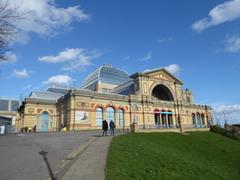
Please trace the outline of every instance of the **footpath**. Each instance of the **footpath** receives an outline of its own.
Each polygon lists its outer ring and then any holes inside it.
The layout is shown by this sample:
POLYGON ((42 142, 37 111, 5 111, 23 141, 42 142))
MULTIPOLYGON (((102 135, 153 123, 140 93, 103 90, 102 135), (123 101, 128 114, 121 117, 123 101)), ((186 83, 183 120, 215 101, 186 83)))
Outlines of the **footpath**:
POLYGON ((105 178, 105 168, 108 149, 109 146, 112 138, 111 136, 105 136, 103 137, 94 137, 90 143, 80 152, 78 157, 67 171, 67 172, 64 173, 63 177, 61 177, 61 179, 66 180, 104 180, 105 178))

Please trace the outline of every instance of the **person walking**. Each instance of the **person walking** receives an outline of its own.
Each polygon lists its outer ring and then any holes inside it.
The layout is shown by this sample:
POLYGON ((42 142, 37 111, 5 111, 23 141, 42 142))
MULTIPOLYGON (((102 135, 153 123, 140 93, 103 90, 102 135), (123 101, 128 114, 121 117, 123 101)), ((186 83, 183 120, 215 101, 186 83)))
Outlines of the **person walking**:
POLYGON ((106 120, 105 119, 102 123, 102 127, 103 131, 102 136, 105 136, 103 135, 107 136, 108 124, 106 120))
POLYGON ((36 126, 35 124, 33 129, 34 133, 36 133, 36 126))
POLYGON ((114 136, 115 123, 111 120, 110 122, 110 126, 111 136, 114 136))

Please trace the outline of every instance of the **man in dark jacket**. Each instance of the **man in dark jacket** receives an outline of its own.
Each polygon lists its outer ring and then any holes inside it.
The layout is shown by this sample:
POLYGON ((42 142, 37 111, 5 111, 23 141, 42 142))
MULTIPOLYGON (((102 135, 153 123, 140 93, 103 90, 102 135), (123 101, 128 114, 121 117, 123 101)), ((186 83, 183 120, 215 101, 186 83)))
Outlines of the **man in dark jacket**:
POLYGON ((103 133, 102 136, 105 136, 103 135, 107 136, 108 124, 106 120, 104 120, 102 124, 103 133))
POLYGON ((110 125, 111 136, 114 136, 115 123, 111 120, 110 125))

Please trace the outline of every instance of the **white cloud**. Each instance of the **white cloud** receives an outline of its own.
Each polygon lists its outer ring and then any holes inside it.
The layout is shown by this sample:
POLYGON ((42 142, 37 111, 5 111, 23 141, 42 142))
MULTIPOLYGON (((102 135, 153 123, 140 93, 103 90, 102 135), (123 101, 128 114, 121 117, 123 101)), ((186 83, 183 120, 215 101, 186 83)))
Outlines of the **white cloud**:
POLYGON ((132 57, 129 56, 127 56, 122 59, 124 60, 128 60, 132 57))
POLYGON ((140 61, 146 61, 151 60, 152 56, 152 52, 150 51, 145 55, 146 56, 137 60, 140 61))
POLYGON ((16 54, 12 53, 14 52, 9 51, 5 53, 5 55, 8 61, 12 63, 16 63, 17 62, 17 58, 16 54))
POLYGON ((25 43, 29 40, 28 33, 34 33, 42 35, 55 35, 61 28, 61 31, 70 28, 71 23, 75 21, 83 21, 89 19, 89 15, 85 14, 85 12, 78 6, 70 6, 65 8, 57 7, 55 0, 3 0, 5 1, 9 1, 11 7, 18 7, 18 11, 22 14, 24 14, 24 18, 22 18, 15 24, 19 31, 18 36, 15 40, 25 43))
POLYGON ((26 90, 32 87, 32 84, 29 84, 22 89, 25 90, 26 90))
POLYGON ((57 75, 50 77, 47 81, 43 81, 42 84, 52 85, 61 86, 65 86, 67 87, 72 84, 73 80, 70 76, 66 75, 57 75))
POLYGON ((216 105, 214 106, 214 110, 215 120, 218 121, 219 121, 219 123, 223 125, 226 118, 227 123, 232 124, 240 124, 240 104, 235 104, 225 105, 221 104, 223 105, 216 105))
POLYGON ((0 64, 6 64, 10 63, 15 64, 17 62, 17 58, 16 54, 10 51, 9 51, 5 53, 5 56, 6 60, 0 61, 0 64))
POLYGON ((200 20, 195 22, 192 26, 192 27, 195 31, 200 32, 207 28, 220 24, 238 19, 239 17, 240 19, 240 0, 229 0, 231 1, 227 1, 215 7, 209 12, 208 17, 206 17, 200 20))
POLYGON ((167 38, 162 38, 156 41, 159 43, 163 43, 172 42, 174 40, 173 37, 165 37, 167 38))
POLYGON ((225 51, 230 52, 240 52, 240 37, 236 36, 227 36, 225 40, 224 39, 225 47, 225 51))
POLYGON ((165 69, 171 73, 171 74, 175 75, 179 75, 181 71, 181 69, 179 65, 175 64, 172 64, 163 68, 165 69))
POLYGON ((17 77, 18 78, 28 78, 29 77, 29 73, 26 69, 20 70, 14 69, 13 72, 13 76, 17 77))
POLYGON ((81 49, 75 48, 77 49, 66 49, 58 53, 58 55, 54 56, 53 55, 47 56, 39 57, 39 61, 41 61, 51 63, 60 63, 68 61, 71 61, 77 59, 80 54, 85 50, 81 49))
POLYGON ((65 63, 63 67, 63 70, 70 71, 82 71, 87 66, 92 65, 92 60, 99 57, 102 54, 95 50, 89 51, 85 49, 77 48, 73 48, 69 49, 65 49, 54 56, 54 55, 43 56, 38 58, 39 61, 50 63, 65 63))

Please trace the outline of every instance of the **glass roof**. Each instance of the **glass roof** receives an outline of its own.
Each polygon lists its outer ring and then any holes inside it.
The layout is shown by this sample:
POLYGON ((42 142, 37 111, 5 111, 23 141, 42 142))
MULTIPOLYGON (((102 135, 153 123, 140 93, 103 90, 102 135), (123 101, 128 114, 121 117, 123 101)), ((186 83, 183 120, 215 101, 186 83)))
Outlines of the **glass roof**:
POLYGON ((83 87, 86 88, 87 88, 93 84, 94 83, 98 82, 112 84, 116 85, 120 85, 126 82, 127 81, 131 80, 131 79, 127 73, 122 70, 115 68, 114 69, 111 65, 107 65, 105 64, 101 66, 99 68, 87 77, 83 83, 83 87))
POLYGON ((56 101, 65 94, 60 93, 56 93, 47 91, 34 91, 33 93, 32 91, 28 98, 39 99, 45 100, 56 101))

